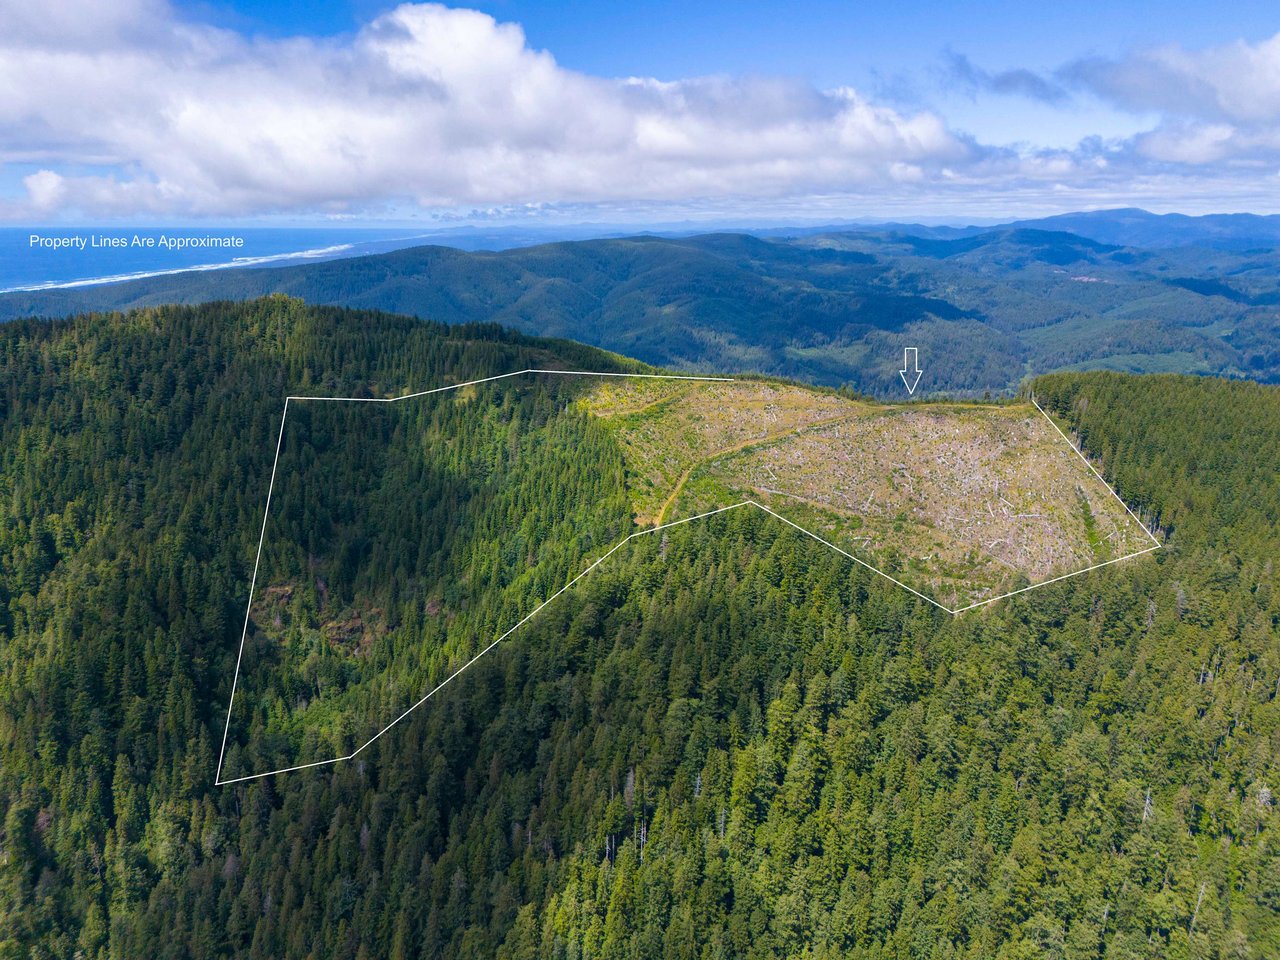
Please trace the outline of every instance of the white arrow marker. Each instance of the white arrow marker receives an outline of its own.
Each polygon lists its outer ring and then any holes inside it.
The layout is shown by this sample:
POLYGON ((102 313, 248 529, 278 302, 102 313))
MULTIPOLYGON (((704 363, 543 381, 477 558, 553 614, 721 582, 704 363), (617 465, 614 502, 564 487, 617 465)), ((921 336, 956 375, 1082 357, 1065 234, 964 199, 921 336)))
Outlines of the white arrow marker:
POLYGON ((908 391, 909 395, 913 394, 922 374, 918 364, 918 347, 904 347, 904 364, 900 374, 908 391))

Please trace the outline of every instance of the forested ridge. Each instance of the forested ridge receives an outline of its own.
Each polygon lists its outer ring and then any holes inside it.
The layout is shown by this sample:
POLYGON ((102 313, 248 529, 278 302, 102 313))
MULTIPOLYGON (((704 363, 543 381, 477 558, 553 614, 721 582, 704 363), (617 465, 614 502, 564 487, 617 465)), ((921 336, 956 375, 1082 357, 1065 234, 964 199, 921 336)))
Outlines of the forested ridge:
MULTIPOLYGON (((283 396, 290 393, 378 395, 540 366, 625 369, 627 361, 564 342, 536 341, 493 327, 452 327, 271 299, 0 326, 0 957, 938 957, 1268 957, 1280 955, 1280 837, 1273 795, 1280 786, 1280 605, 1273 559, 1280 530, 1280 392, 1272 387, 1188 377, 1066 374, 1038 378, 1030 387, 1165 539, 1165 549, 953 619, 759 513, 738 511, 634 541, 354 761, 223 788, 213 775, 283 396)), ((495 465, 452 493, 463 516, 440 569, 396 571, 395 584, 418 583, 413 602, 455 607, 459 645, 478 640, 489 612, 526 601, 612 533, 623 494, 618 452, 568 405, 574 385, 545 380, 479 394, 483 419, 424 412, 408 425, 477 423, 468 444, 438 460, 495 465), (554 555, 540 582, 496 577, 508 517, 526 514, 553 474, 592 499, 561 504, 603 540, 547 543, 542 515, 529 516, 530 544, 554 555), (432 582, 466 560, 468 596, 432 593, 432 582), (545 430, 546 445, 523 450, 518 435, 545 430)), ((341 517, 297 518, 296 532, 327 531, 320 568, 371 595, 393 586, 359 579, 371 552, 342 553, 341 517)), ((408 489, 377 523, 416 537, 408 489)), ((431 476, 387 459, 387 490, 431 476)), ((237 749, 268 760, 280 744, 247 738, 237 749)), ((394 423, 367 438, 382 445, 398 436, 394 423)))
POLYGON ((317 303, 394 311, 449 323, 498 322, 533 335, 566 337, 662 366, 699 371, 748 371, 857 390, 895 401, 906 400, 900 375, 904 347, 916 347, 924 374, 917 396, 1011 394, 1025 375, 1067 368, 1200 373, 1280 382, 1280 251, 1160 250, 1115 246, 1063 231, 1008 225, 971 235, 942 228, 839 232, 770 238, 728 233, 674 239, 647 236, 554 243, 494 252, 426 246, 361 257, 262 269, 197 271, 73 288, 0 293, 0 319, 256 297, 277 291, 317 303))

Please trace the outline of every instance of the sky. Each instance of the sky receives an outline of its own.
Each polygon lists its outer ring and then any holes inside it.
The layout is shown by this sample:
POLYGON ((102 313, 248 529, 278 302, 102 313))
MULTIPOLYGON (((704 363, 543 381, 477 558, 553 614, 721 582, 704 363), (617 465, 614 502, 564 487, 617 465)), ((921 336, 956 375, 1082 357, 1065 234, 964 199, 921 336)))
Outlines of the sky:
POLYGON ((345 0, 54 0, 50 6, 0 0, 0 221, 15 223, 525 223, 828 222, 841 219, 992 220, 1124 205, 1164 212, 1280 212, 1280 9, 1274 3, 1078 2, 1070 4, 787 1, 590 3, 478 0, 468 6, 345 0))

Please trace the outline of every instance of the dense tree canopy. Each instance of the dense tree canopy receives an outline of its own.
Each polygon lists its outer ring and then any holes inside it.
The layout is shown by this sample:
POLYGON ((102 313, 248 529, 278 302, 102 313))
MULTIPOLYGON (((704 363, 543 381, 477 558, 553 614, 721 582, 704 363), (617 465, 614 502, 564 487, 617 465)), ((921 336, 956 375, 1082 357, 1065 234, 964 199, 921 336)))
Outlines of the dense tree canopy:
MULTIPOLYGON (((1280 535, 1280 391, 1188 377, 1061 374, 1031 384, 1134 507, 1154 520, 1167 548, 952 619, 760 514, 739 511, 634 541, 352 762, 229 786, 214 786, 214 771, 284 395, 353 392, 382 396, 534 366, 621 368, 625 361, 566 343, 529 340, 493 327, 452 328, 277 299, 0 326, 0 957, 14 957, 846 957, 1259 958, 1280 955, 1280 651, 1274 543, 1280 535)), ((361 680, 334 703, 361 714, 382 676, 416 686, 486 637, 493 620, 526 606, 619 532, 625 502, 619 452, 568 403, 574 384, 543 378, 475 393, 483 417, 437 402, 362 429, 363 444, 326 442, 328 411, 305 414, 287 455, 346 466, 349 479, 376 477, 387 513, 369 518, 379 536, 353 552, 337 499, 296 491, 266 581, 302 566, 347 591, 281 622, 288 644, 322 633, 319 655, 361 680), (385 612, 389 653, 357 657, 324 631, 324 603, 385 612), (459 437, 408 460, 397 439, 459 437)), ((287 721, 298 708, 287 669, 259 689, 280 708, 235 742, 237 764, 268 762, 297 745, 287 721)))
POLYGON ((0 319, 287 294, 318 303, 395 311, 450 323, 497 322, 531 334, 572 338, 663 366, 704 371, 753 371, 905 400, 899 372, 904 347, 915 346, 925 373, 917 395, 1011 393, 1022 376, 1075 365, 1128 371, 1208 373, 1280 382, 1280 250, 1154 250, 1112 246, 1056 230, 1002 228, 970 236, 856 231, 772 238, 726 233, 676 239, 650 236, 554 243, 493 252, 426 246, 369 256, 277 267, 185 272, 101 285, 0 293, 0 319))

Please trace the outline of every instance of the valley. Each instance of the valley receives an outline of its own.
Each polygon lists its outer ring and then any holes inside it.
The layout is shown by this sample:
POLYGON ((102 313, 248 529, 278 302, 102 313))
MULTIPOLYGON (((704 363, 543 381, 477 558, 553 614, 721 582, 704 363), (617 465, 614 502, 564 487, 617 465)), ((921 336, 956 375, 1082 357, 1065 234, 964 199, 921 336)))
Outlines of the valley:
POLYGON ((673 238, 642 236, 554 243, 497 251, 428 246, 304 265, 177 274, 93 287, 0 294, 0 319, 224 299, 244 300, 276 292, 318 303, 394 311, 446 323, 498 323, 532 335, 569 338, 669 369, 699 373, 733 370, 855 390, 890 402, 906 399, 898 374, 904 347, 917 346, 924 373, 918 396, 1015 396, 1024 378, 1064 368, 1209 374, 1280 381, 1280 260, 1274 250, 1128 247, 1053 230, 1013 226, 959 235, 904 226, 901 230, 846 230, 767 236, 725 233, 673 238))

